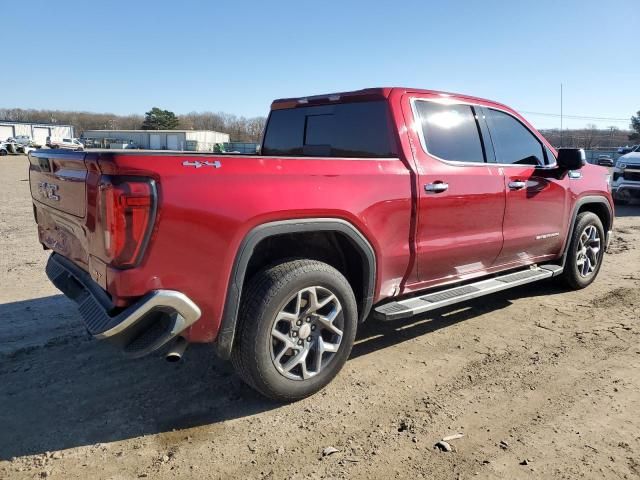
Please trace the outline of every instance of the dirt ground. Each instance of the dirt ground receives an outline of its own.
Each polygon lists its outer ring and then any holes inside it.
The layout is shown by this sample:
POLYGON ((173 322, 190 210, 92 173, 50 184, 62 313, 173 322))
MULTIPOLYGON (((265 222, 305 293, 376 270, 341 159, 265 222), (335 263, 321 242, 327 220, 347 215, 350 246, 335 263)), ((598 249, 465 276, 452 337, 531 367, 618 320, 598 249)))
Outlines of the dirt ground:
POLYGON ((362 327, 350 361, 336 380, 316 396, 288 406, 266 401, 240 382, 227 364, 216 359, 209 346, 190 346, 182 363, 168 365, 160 354, 140 360, 126 360, 108 346, 88 338, 75 308, 47 280, 43 270, 47 256, 37 242, 29 195, 26 157, 1 157, 0 162, 0 478, 109 479, 150 478, 276 479, 287 478, 415 478, 452 479, 479 478, 640 478, 640 206, 618 207, 614 242, 596 283, 583 291, 567 292, 550 282, 523 287, 409 321, 387 324, 369 322, 362 327), (451 441, 452 452, 437 451, 433 445, 445 436, 462 432, 464 437, 451 441), (338 452, 322 455, 327 446, 338 452))

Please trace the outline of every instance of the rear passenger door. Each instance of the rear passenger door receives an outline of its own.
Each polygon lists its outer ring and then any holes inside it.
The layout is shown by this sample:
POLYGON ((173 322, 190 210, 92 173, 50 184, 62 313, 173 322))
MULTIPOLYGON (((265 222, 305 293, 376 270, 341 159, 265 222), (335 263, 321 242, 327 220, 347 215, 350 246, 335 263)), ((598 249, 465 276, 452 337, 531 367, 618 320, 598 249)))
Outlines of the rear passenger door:
POLYGON ((481 132, 486 130, 486 126, 473 105, 451 102, 449 98, 433 95, 418 95, 408 99, 411 111, 413 129, 410 133, 418 177, 418 193, 416 250, 418 281, 415 289, 456 281, 485 274, 499 254, 503 244, 502 225, 505 206, 505 183, 501 172, 492 162, 493 151, 488 149, 481 132))
POLYGON ((495 265, 502 266, 517 266, 550 259, 559 255, 566 228, 565 222, 566 196, 566 180, 555 178, 553 167, 556 163, 554 155, 527 126, 508 112, 486 107, 483 111, 486 118, 495 152, 497 165, 504 169, 504 177, 506 189, 506 205, 503 230, 504 234, 504 245, 495 265))

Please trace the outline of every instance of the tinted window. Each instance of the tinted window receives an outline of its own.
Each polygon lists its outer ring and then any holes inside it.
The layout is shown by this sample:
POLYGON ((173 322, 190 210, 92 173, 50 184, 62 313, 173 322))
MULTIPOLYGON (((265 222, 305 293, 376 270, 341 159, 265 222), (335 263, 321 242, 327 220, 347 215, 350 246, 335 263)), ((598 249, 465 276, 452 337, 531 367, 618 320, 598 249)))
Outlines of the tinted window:
POLYGON ((446 105, 428 101, 416 101, 415 105, 420 121, 427 150, 431 154, 446 160, 468 162, 484 162, 484 156, 477 123, 472 108, 467 105, 446 105))
POLYGON ((262 155, 297 156, 396 157, 397 153, 393 136, 386 102, 382 101, 349 103, 331 105, 304 107, 271 111, 266 131, 262 151, 262 155))
POLYGON ((491 109, 485 109, 490 129, 491 136, 494 146, 498 163, 509 164, 538 165, 544 164, 544 155, 541 143, 525 126, 513 117, 505 113, 491 109))
POLYGON ((550 165, 552 165, 556 163, 556 158, 552 151, 547 147, 545 145, 546 159, 546 163, 550 165))

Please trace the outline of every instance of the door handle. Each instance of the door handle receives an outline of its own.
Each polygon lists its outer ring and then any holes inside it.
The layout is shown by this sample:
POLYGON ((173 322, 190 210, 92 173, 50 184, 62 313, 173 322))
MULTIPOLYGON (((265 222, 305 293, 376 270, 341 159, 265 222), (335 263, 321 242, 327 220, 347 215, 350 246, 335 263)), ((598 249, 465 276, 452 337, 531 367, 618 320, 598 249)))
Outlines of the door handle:
POLYGON ((524 181, 510 181, 508 185, 509 189, 514 190, 518 190, 522 189, 526 187, 526 182, 524 181))
POLYGON ((441 182, 433 182, 435 183, 430 183, 425 185, 424 188, 426 192, 431 193, 439 193, 443 192, 447 190, 449 186, 447 183, 441 182))

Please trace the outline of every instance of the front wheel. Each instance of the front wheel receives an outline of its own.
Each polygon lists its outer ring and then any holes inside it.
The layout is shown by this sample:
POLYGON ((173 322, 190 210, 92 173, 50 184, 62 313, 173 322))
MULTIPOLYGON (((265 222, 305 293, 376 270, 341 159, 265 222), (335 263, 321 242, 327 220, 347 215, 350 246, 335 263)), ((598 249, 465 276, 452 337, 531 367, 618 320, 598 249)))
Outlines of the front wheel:
POLYGON ((583 212, 578 215, 568 251, 564 271, 561 277, 566 285, 573 289, 581 289, 586 287, 594 281, 601 267, 606 244, 604 228, 600 219, 597 215, 591 212, 583 212))
POLYGON ((294 260, 264 269, 252 278, 243 296, 236 339, 231 359, 235 369, 244 381, 264 395, 279 401, 295 401, 314 394, 328 384, 338 373, 346 362, 352 348, 357 327, 357 309, 354 294, 346 278, 334 268, 324 263, 311 260, 294 260))

